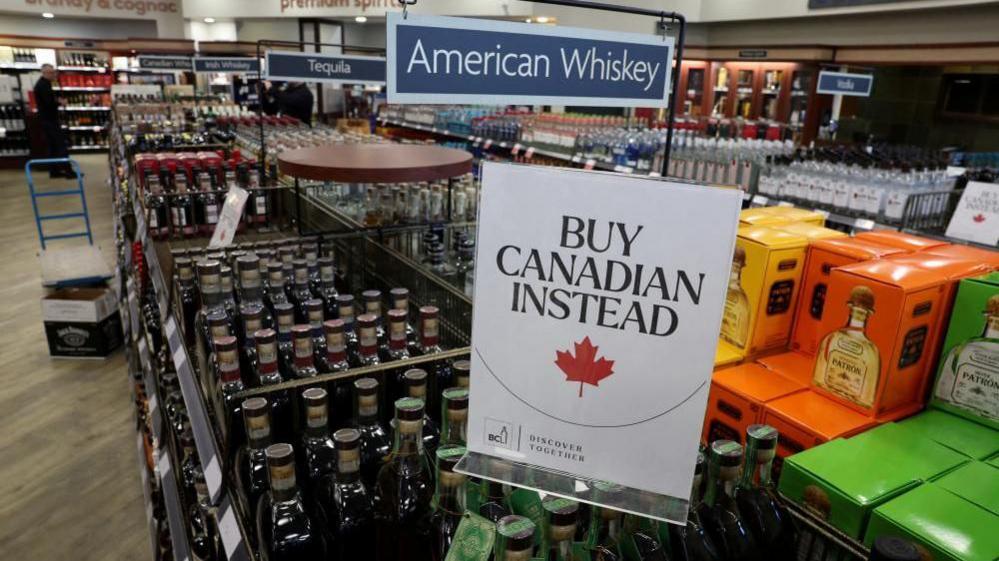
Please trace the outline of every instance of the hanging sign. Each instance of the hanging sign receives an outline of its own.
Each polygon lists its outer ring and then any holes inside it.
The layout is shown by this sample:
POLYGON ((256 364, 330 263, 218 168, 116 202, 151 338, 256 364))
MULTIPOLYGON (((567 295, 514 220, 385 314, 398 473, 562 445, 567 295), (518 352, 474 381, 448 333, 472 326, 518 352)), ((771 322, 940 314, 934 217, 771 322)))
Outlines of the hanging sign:
POLYGON ((388 103, 544 104, 583 106, 625 106, 666 107, 669 101, 671 68, 674 55, 674 40, 662 36, 462 18, 408 15, 408 19, 397 13, 387 15, 388 103))
POLYGON ((188 71, 192 70, 192 58, 184 56, 162 56, 140 55, 136 58, 138 58, 139 69, 152 70, 188 71))
POLYGON ((995 184, 979 182, 969 182, 966 187, 947 227, 946 236, 979 243, 994 247, 999 245, 999 185, 995 184))
POLYGON ((816 89, 817 93, 824 94, 858 96, 865 97, 870 96, 873 85, 873 76, 868 74, 855 74, 840 72, 827 71, 823 70, 819 74, 818 84, 816 89))
POLYGON ((197 57, 193 59, 193 67, 195 72, 206 73, 259 73, 260 69, 260 63, 259 59, 251 57, 197 57))
POLYGON ((317 53, 299 53, 268 51, 266 55, 266 66, 265 75, 267 79, 277 80, 330 83, 341 84, 346 83, 357 84, 385 84, 386 63, 384 58, 374 57, 340 55, 317 53))
POLYGON ((741 199, 740 190, 615 174, 484 162, 478 232, 471 361, 473 382, 468 429, 468 453, 458 470, 666 520, 684 521, 730 273, 741 199), (587 493, 594 479, 624 486, 613 496, 597 500, 587 493))
POLYGON ((231 245, 238 228, 248 196, 248 192, 237 186, 231 186, 225 197, 223 207, 208 247, 214 249, 231 245))

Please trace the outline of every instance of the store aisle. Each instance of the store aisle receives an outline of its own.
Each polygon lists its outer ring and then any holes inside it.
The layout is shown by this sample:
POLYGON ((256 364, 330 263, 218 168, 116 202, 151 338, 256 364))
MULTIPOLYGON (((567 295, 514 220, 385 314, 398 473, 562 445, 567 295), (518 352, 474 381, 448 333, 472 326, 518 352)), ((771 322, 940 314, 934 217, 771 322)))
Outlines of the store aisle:
MULTIPOLYGON (((121 349, 105 361, 49 359, 40 314, 41 285, 38 258, 39 244, 23 170, 4 170, 0 172, 0 297, 3 308, 0 320, 0 491, 0 551, 5 559, 149 560, 151 551, 139 479, 132 403, 121 349)), ((109 265, 114 262, 110 196, 107 186, 107 155, 99 154, 77 157, 86 173, 86 191, 96 242, 103 248, 109 265)), ((69 180, 50 180, 43 174, 42 186, 67 188, 69 180)), ((46 213, 67 205, 48 199, 54 206, 41 209, 46 213)), ((79 226, 66 224, 66 231, 79 226)))

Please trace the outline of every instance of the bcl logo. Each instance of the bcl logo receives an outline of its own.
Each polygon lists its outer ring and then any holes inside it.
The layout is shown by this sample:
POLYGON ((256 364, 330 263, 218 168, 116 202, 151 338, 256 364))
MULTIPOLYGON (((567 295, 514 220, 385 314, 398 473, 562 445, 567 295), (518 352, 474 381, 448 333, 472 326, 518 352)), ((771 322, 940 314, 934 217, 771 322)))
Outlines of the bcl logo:
POLYGON ((510 423, 490 418, 485 418, 485 440, 488 445, 514 450, 518 449, 518 439, 515 433, 514 426, 510 423))

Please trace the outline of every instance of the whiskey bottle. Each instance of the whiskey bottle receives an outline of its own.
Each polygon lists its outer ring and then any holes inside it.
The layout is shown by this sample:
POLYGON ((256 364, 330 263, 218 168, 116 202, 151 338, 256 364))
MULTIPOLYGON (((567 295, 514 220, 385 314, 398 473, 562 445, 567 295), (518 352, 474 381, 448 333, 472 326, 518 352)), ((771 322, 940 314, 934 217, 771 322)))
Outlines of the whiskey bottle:
POLYGON ((312 329, 307 325, 295 325, 292 329, 293 344, 294 356, 293 354, 292 375, 295 378, 308 378, 317 376, 318 372, 315 366, 312 344, 312 329))
MULTIPOLYGON (((222 302, 231 319, 233 327, 241 324, 239 317, 239 309, 236 301, 233 281, 232 270, 228 265, 222 264, 220 270, 220 284, 221 288, 222 302)), ((220 255, 219 260, 223 258, 220 255)))
POLYGON ((264 328, 273 328, 273 316, 271 311, 264 303, 260 272, 260 258, 255 254, 242 255, 237 260, 237 268, 239 272, 239 293, 241 306, 251 305, 258 306, 263 310, 261 320, 264 328))
POLYGON ((377 318, 372 314, 362 314, 357 318, 358 330, 358 361, 360 366, 367 366, 380 364, 380 360, 378 351, 377 318))
POLYGON ((436 491, 434 497, 434 512, 431 519, 433 535, 432 560, 437 561, 444 561, 451 546, 456 531, 465 511, 465 475, 454 471, 454 467, 466 452, 465 446, 444 446, 436 450, 436 491))
POLYGON ((343 322, 346 341, 348 352, 348 360, 353 364, 360 364, 357 361, 357 354, 358 338, 355 326, 355 310, 354 299, 353 295, 341 293, 336 297, 337 317, 343 322))
POLYGON ((406 331, 407 323, 407 316, 405 311, 397 309, 392 309, 388 311, 388 343, 384 356, 384 361, 391 361, 402 360, 410 358, 408 350, 406 331))
POLYGON ((281 304, 289 304, 285 289, 285 277, 281 262, 270 262, 267 266, 268 270, 267 277, 267 293, 265 302, 271 311, 272 315, 277 316, 276 307, 281 304))
POLYGON ((188 514, 189 528, 191 536, 191 549, 192 559, 198 561, 217 561, 225 558, 221 545, 220 536, 214 522, 208 488, 203 471, 198 467, 195 474, 196 501, 190 507, 188 514))
POLYGON ((728 440, 719 440, 711 443, 709 458, 709 476, 705 500, 700 506, 699 514, 719 552, 721 559, 725 561, 754 561, 758 559, 758 551, 752 534, 740 514, 733 496, 735 483, 739 476, 742 452, 742 448, 738 443, 728 440))
POLYGON ((174 193, 170 203, 171 219, 174 237, 179 238, 184 238, 193 236, 195 232, 196 226, 194 222, 193 209, 193 204, 188 191, 187 177, 185 172, 177 172, 174 177, 174 193))
POLYGON ((294 307, 288 302, 275 305, 274 310, 277 328, 277 333, 279 364, 280 372, 283 378, 290 379, 294 376, 293 372, 294 360, 293 340, 292 330, 294 327, 294 307))
POLYGON ((391 449, 391 443, 385 429, 379 421, 378 402, 378 382, 373 378, 360 378, 353 383, 356 397, 355 416, 354 425, 360 433, 361 474, 366 487, 373 490, 380 469, 384 460, 388 455, 391 449))
POLYGON ((492 561, 530 561, 535 542, 536 525, 528 518, 517 515, 508 515, 496 523, 496 529, 492 561))
POLYGON ((771 476, 772 463, 775 456, 778 434, 776 429, 768 425, 754 424, 747 427, 746 438, 746 451, 741 477, 735 492, 736 503, 743 520, 747 523, 761 551, 765 551, 769 559, 792 561, 795 557, 794 547, 796 538, 792 520, 779 501, 771 476))
POLYGON ((874 311, 874 295, 870 288, 861 285, 853 288, 847 303, 850 311, 850 319, 845 327, 829 333, 822 339, 817 352, 813 381, 815 385, 834 393, 863 407, 872 407, 879 381, 881 361, 877 346, 868 338, 865 332, 866 323, 874 311))
POLYGON ((295 307, 295 312, 296 322, 301 324, 308 323, 308 317, 307 302, 313 298, 312 293, 309 287, 309 282, 307 262, 303 259, 297 259, 293 261, 294 279, 294 290, 289 300, 295 307))
POLYGON ((299 448, 299 469, 304 476, 302 484, 307 502, 315 502, 319 495, 326 477, 334 475, 336 470, 336 450, 330 435, 328 421, 328 405, 327 392, 320 388, 308 388, 301 393, 304 406, 305 427, 299 448))
POLYGON ((672 555, 672 561, 722 561, 718 551, 700 517, 701 490, 704 474, 706 470, 706 459, 704 453, 698 453, 688 510, 687 521, 685 525, 669 525, 669 539, 672 555))
MULTIPOLYGON (((419 325, 418 346, 414 354, 421 356, 434 355, 443 351, 439 343, 439 309, 435 306, 422 306, 419 311, 420 316, 419 325)), ((446 361, 436 361, 428 365, 428 369, 430 376, 428 386, 431 398, 428 403, 431 410, 431 416, 436 422, 440 422, 440 403, 439 398, 441 390, 455 385, 454 374, 451 365, 446 361)))
POLYGON ((239 362, 239 355, 237 339, 231 336, 215 338, 214 343, 218 372, 217 377, 219 381, 218 395, 220 399, 220 411, 224 412, 224 421, 223 428, 227 435, 227 445, 233 450, 244 441, 245 436, 242 429, 240 403, 235 396, 245 389, 242 379, 239 362))
POLYGON ((393 288, 389 291, 392 309, 404 311, 406 320, 406 339, 411 343, 416 340, 416 333, 409 321, 409 290, 401 287, 393 288))
POLYGON ((314 298, 306 302, 307 318, 311 333, 313 350, 317 365, 325 355, 326 344, 323 324, 324 318, 323 304, 320 299, 314 298))
POLYGON ((451 368, 454 378, 454 386, 463 388, 470 389, 470 360, 463 360, 454 361, 454 362, 451 368))
POLYGON ((471 298, 474 293, 474 270, 475 248, 475 242, 470 239, 466 239, 461 242, 457 252, 457 259, 455 264, 456 274, 456 284, 458 288, 464 291, 465 295, 471 298))
MULTIPOLYGON (((256 376, 258 385, 263 387, 278 384, 283 381, 279 365, 279 353, 276 332, 272 329, 264 329, 254 333, 254 340, 256 345, 257 365, 256 376)), ((281 391, 273 391, 268 394, 275 428, 274 432, 276 437, 284 441, 290 441, 293 416, 291 397, 286 389, 281 391)))
MULTIPOLYGON (((406 389, 406 397, 419 399, 426 404, 427 388, 427 372, 421 369, 415 368, 406 371, 403 375, 403 382, 406 389)), ((429 458, 432 458, 440 439, 440 433, 436 424, 425 414, 422 431, 423 435, 423 446, 427 453, 429 458)))
POLYGON ((724 340, 741 349, 745 348, 748 342, 748 336, 751 316, 751 312, 747 296, 741 285, 741 272, 746 262, 746 254, 744 248, 736 246, 731 269, 722 321, 721 336, 724 340))
POLYGON ((256 519, 257 534, 260 541, 259 553, 262 561, 319 561, 325 557, 325 547, 314 523, 305 509, 296 483, 294 453, 291 444, 277 443, 266 448, 265 452, 268 466, 269 482, 269 491, 261 496, 256 519))
POLYGON ((369 289, 362 292, 361 296, 364 308, 364 313, 375 316, 375 322, 376 330, 379 346, 386 346, 387 342, 383 319, 382 298, 382 294, 380 290, 369 289))
POLYGON ((184 257, 179 257, 174 260, 174 267, 177 272, 177 296, 180 303, 180 309, 182 317, 183 333, 188 348, 196 346, 196 334, 195 323, 199 308, 201 304, 195 281, 194 268, 191 259, 184 257))
POLYGON ((248 501, 251 519, 256 519, 256 510, 260 497, 267 491, 267 466, 265 450, 272 442, 270 409, 267 400, 261 397, 252 397, 242 402, 244 428, 247 435, 246 444, 239 449, 236 456, 236 475, 238 487, 242 490, 248 501))
POLYGON ((443 408, 442 414, 441 445, 459 445, 463 446, 467 444, 468 391, 466 388, 447 388, 442 392, 443 408))
MULTIPOLYGON (((257 353, 255 339, 255 333, 263 328, 263 306, 256 304, 242 304, 240 307, 242 320, 244 328, 240 342, 240 357, 241 371, 250 374, 255 374, 257 370, 257 353)), ((255 376, 246 378, 245 383, 255 383, 255 376)))
POLYGON ((323 302, 325 317, 332 319, 338 317, 336 305, 336 299, 338 295, 338 291, 335 285, 335 272, 334 261, 332 257, 322 257, 318 259, 320 287, 317 295, 323 302))
POLYGON ((993 295, 988 300, 985 307, 986 322, 981 337, 973 337, 954 347, 942 362, 941 373, 935 391, 936 397, 953 405, 993 421, 999 420, 999 295, 993 295))
POLYGON ((197 354, 198 366, 203 376, 213 371, 208 361, 209 355, 212 351, 212 342, 214 338, 208 320, 209 316, 222 317, 230 330, 225 334, 232 333, 232 319, 227 313, 222 303, 220 272, 221 267, 218 261, 210 260, 200 261, 197 265, 202 306, 195 319, 196 331, 198 333, 196 350, 197 354))
POLYGON ((546 539, 542 546, 543 560, 548 561, 575 561, 572 541, 575 534, 578 520, 578 502, 548 494, 542 502, 548 526, 546 539))
POLYGON ((211 173, 200 171, 194 173, 197 191, 194 198, 196 219, 198 223, 198 227, 202 235, 208 236, 212 235, 218 222, 219 212, 219 201, 216 184, 211 173))
MULTIPOLYGON (((325 374, 343 372, 349 369, 342 321, 338 319, 323 322, 324 336, 324 354, 316 362, 317 366, 321 372, 325 374)), ((345 380, 338 380, 333 382, 332 415, 334 426, 342 426, 346 425, 351 416, 352 404, 353 400, 350 381, 345 380)))
POLYGON ((182 452, 181 467, 181 485, 185 504, 191 504, 196 500, 195 477, 196 473, 200 466, 200 460, 197 454, 196 446, 191 428, 189 423, 186 419, 181 422, 181 430, 179 437, 182 452))
POLYGON ((327 503, 331 504, 328 514, 328 528, 333 537, 333 558, 343 561, 369 559, 375 537, 371 495, 361 480, 360 470, 361 462, 361 435, 357 429, 346 428, 335 431, 333 438, 337 454, 337 469, 335 477, 326 479, 329 488, 326 492, 332 499, 327 503))
POLYGON ((384 560, 424 560, 431 552, 432 477, 423 448, 422 428, 424 416, 424 405, 421 400, 413 398, 403 398, 395 401, 395 414, 393 444, 392 451, 388 461, 379 471, 375 488, 374 505, 377 532, 378 558, 384 560))

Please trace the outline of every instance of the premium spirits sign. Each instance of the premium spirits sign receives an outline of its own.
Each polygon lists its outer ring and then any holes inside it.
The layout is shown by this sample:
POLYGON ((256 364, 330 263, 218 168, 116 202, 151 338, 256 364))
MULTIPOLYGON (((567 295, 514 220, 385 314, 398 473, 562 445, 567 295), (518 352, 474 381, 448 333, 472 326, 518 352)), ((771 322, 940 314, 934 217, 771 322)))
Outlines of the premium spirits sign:
POLYGON ((816 93, 825 94, 860 96, 865 97, 870 96, 873 85, 873 76, 868 74, 855 74, 839 72, 825 71, 820 71, 816 93))
POLYGON ((280 80, 345 84, 385 84, 386 65, 385 58, 341 55, 332 55, 320 53, 297 53, 270 51, 266 52, 266 64, 265 77, 274 80, 280 80))
POLYGON ((447 17, 419 16, 392 13, 387 15, 388 102, 393 103, 548 104, 586 106, 627 106, 666 107, 669 101, 671 68, 674 54, 674 40, 662 36, 447 17))
POLYGON ((259 59, 251 57, 197 57, 193 59, 194 71, 202 73, 260 73, 260 63, 259 59))
POLYGON ((467 470, 491 478, 674 521, 684 520, 728 282, 741 199, 740 191, 622 175, 499 164, 485 162, 478 234, 474 310, 467 470), (585 493, 595 479, 625 486, 614 498, 595 498, 585 493))

